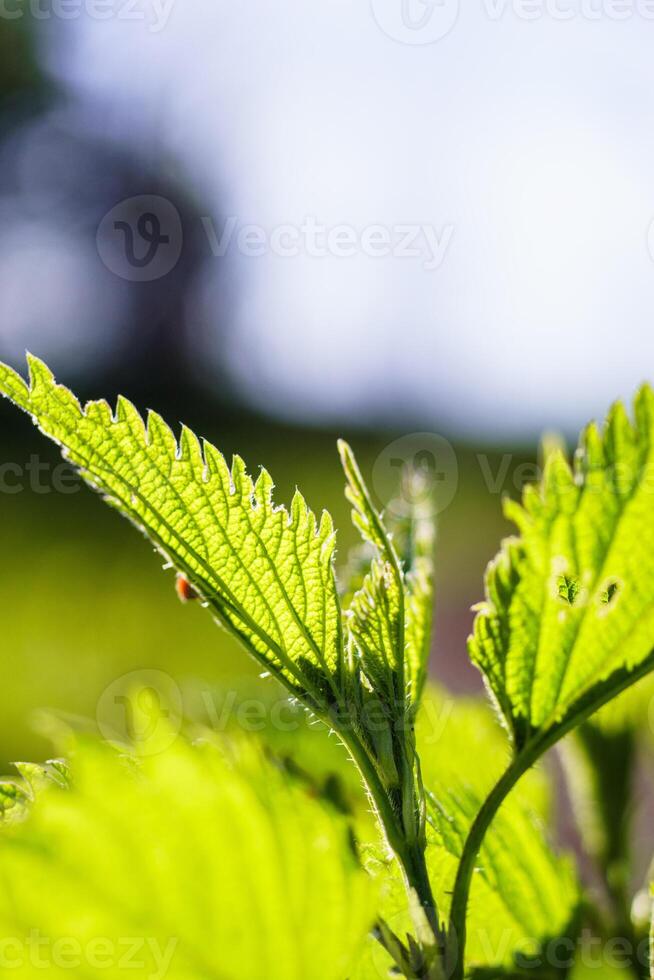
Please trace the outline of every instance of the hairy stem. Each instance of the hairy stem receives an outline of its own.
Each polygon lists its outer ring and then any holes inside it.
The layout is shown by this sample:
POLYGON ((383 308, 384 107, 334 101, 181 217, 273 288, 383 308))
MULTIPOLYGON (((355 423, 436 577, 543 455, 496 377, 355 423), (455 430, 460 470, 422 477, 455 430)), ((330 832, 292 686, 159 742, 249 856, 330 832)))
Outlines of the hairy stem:
POLYGON ((409 902, 418 938, 425 940, 425 925, 429 930, 428 944, 431 948, 436 947, 440 955, 444 948, 444 936, 439 923, 436 907, 426 866, 424 841, 409 842, 405 836, 400 817, 395 811, 375 767, 360 740, 353 733, 338 733, 360 772, 387 842, 400 864, 409 896, 409 902), (411 898, 410 890, 414 892, 421 912, 417 915, 416 902, 411 898))
MULTIPOLYGON (((402 855, 397 854, 404 872, 406 886, 415 892, 421 909, 438 948, 442 951, 444 947, 444 937, 439 922, 426 864, 424 846, 415 845, 406 849, 402 855)), ((422 924, 422 931, 424 934, 424 924, 422 924)))

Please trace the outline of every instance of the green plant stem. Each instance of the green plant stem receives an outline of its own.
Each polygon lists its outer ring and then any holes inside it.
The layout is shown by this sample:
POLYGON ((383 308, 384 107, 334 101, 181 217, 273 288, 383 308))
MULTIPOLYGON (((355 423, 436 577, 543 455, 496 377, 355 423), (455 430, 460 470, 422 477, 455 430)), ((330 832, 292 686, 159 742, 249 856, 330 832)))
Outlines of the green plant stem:
POLYGON ((516 760, 512 763, 492 789, 479 811, 470 829, 458 867, 452 899, 447 945, 447 972, 452 980, 463 980, 466 937, 466 921, 468 900, 474 869, 483 840, 490 825, 505 798, 525 770, 516 760))
POLYGON ((479 811, 472 825, 465 843, 457 871, 453 893, 447 939, 446 956, 447 976, 452 980, 463 980, 465 955, 467 906, 475 865, 486 833, 503 802, 524 773, 531 767, 549 746, 549 740, 543 739, 532 743, 517 755, 490 792, 479 811))
POLYGON ((416 845, 404 849, 404 854, 397 854, 402 866, 407 886, 414 890, 418 898, 420 905, 437 945, 442 952, 444 948, 444 936, 439 924, 436 908, 428 873, 424 847, 420 845, 416 845))
MULTIPOLYGON (((426 865, 424 844, 420 842, 409 844, 404 835, 400 822, 376 769, 360 741, 354 734, 338 732, 357 767, 367 789, 387 842, 400 864, 407 888, 415 892, 425 921, 416 921, 415 925, 419 936, 424 936, 426 922, 433 938, 433 943, 440 951, 444 951, 444 936, 438 921, 438 916, 426 865)), ((415 909, 415 903, 410 902, 412 913, 415 909)))

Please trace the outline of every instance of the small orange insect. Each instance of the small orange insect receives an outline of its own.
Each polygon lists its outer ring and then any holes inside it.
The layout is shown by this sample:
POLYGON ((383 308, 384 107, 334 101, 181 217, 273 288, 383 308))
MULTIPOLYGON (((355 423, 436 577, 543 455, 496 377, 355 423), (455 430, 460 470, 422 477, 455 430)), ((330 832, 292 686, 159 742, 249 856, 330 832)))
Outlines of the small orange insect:
POLYGON ((186 577, 182 574, 178 572, 176 579, 176 584, 175 586, 178 598, 185 603, 194 600, 198 598, 198 594, 186 577))

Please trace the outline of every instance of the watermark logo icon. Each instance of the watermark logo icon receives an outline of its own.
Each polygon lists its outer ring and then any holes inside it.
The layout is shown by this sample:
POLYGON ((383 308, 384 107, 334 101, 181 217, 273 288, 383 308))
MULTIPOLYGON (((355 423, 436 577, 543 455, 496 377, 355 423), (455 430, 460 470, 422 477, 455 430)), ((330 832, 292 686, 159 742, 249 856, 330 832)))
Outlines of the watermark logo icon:
POLYGON ((458 462, 452 445, 442 436, 436 433, 420 432, 403 436, 388 444, 377 458, 373 467, 372 478, 373 487, 386 511, 400 518, 407 516, 422 503, 434 500, 436 512, 442 512, 452 502, 458 486, 458 462), (414 478, 417 473, 419 480, 414 478))
POLYGON ((399 42, 410 45, 421 45, 433 43, 446 36, 454 28, 459 12, 459 0, 371 0, 373 15, 378 25, 387 36, 399 42))
POLYGON ((101 259, 107 268, 122 279, 135 282, 146 282, 158 279, 168 274, 176 265, 180 257, 183 243, 183 233, 180 215, 175 206, 167 199, 157 195, 140 195, 125 199, 113 207, 103 218, 97 230, 96 245, 101 259))
POLYGON ((144 669, 126 673, 109 684, 101 694, 96 711, 96 720, 101 734, 108 741, 133 745, 141 755, 153 755, 165 750, 173 744, 182 727, 183 711, 181 690, 171 676, 162 670, 144 669))

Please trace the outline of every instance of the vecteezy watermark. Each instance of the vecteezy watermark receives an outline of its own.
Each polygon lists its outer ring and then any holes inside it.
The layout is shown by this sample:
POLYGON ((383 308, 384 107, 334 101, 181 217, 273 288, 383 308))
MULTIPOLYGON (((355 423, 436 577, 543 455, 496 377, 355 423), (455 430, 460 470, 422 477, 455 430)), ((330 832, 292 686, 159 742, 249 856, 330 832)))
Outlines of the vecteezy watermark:
POLYGON ((455 26, 459 12, 459 0, 371 0, 373 16, 383 32, 392 39, 408 45, 421 45, 433 43, 446 36, 455 26))
POLYGON ((109 684, 99 698, 96 711, 96 720, 101 734, 107 741, 133 745, 142 755, 152 755, 163 751, 173 744, 182 727, 183 708, 181 691, 172 677, 164 671, 152 669, 143 669, 126 673, 109 684))
MULTIPOLYGON (((528 936, 518 927, 507 927, 499 931, 480 926, 475 928, 475 944, 481 956, 489 965, 512 961, 521 976, 538 978, 545 975, 566 974, 574 968, 583 968, 585 972, 596 973, 598 980, 602 980, 607 971, 623 971, 638 965, 642 968, 649 967, 649 938, 636 943, 631 939, 619 936, 600 938, 585 927, 575 938, 565 935, 546 939, 528 936)), ((382 951, 384 935, 379 931, 380 946, 372 951, 372 966, 380 977, 389 977, 389 955, 382 951)), ((406 912, 399 912, 386 921, 393 933, 402 937, 411 926, 406 912)), ((454 937, 450 935, 447 940, 454 944, 454 937)), ((489 968, 488 976, 494 972, 489 968)))
POLYGON ((623 21, 639 17, 644 20, 650 21, 654 20, 654 0, 483 0, 483 9, 491 21, 501 21, 507 14, 517 19, 529 22, 544 19, 562 22, 577 20, 596 21, 623 21))
MULTIPOLYGON (((646 21, 654 21, 654 0, 480 0, 481 13, 491 22, 499 22, 510 18, 526 22, 549 20, 558 22, 581 21, 607 21, 620 22, 637 18, 646 21)), ((456 25, 459 11, 459 0, 371 0, 374 19, 383 32, 395 41, 410 45, 421 45, 433 43, 448 35, 456 25)))
POLYGON ((562 971, 570 970, 575 964, 590 971, 612 969, 622 970, 635 962, 643 966, 649 965, 649 939, 644 939, 638 944, 627 938, 616 936, 606 939, 595 936, 587 929, 583 929, 576 939, 564 936, 550 939, 543 943, 535 938, 519 937, 510 929, 504 930, 500 936, 494 938, 483 929, 478 932, 483 953, 493 962, 502 962, 511 954, 518 970, 528 975, 530 970, 537 974, 547 967, 562 971))
POLYGON ((270 254, 283 258, 308 257, 321 259, 330 257, 347 259, 362 255, 372 258, 420 259, 424 268, 429 271, 437 270, 442 265, 454 233, 454 225, 447 224, 438 229, 433 225, 425 223, 372 224, 359 229, 350 224, 343 223, 330 226, 320 222, 314 216, 308 216, 299 224, 284 223, 268 229, 261 225, 241 223, 236 216, 228 216, 219 230, 212 218, 204 216, 202 222, 213 256, 222 258, 234 247, 241 255, 255 258, 270 254))
POLYGON ((63 462, 53 464, 48 461, 43 461, 38 454, 31 454, 27 462, 7 461, 0 463, 0 494, 15 495, 27 489, 36 494, 47 494, 51 493, 74 494, 81 489, 81 477, 70 464, 63 462))
MULTIPOLYGON (((268 255, 288 260, 299 257, 349 259, 360 256, 376 259, 389 258, 418 261, 426 271, 436 271, 443 264, 454 234, 454 226, 446 223, 439 228, 429 223, 371 224, 361 228, 345 223, 328 225, 309 215, 298 224, 284 223, 270 227, 245 222, 233 214, 218 222, 206 214, 200 220, 209 253, 215 258, 224 258, 229 252, 255 259, 268 255)), ((102 219, 97 229, 96 244, 101 260, 112 273, 127 281, 144 282, 159 279, 172 271, 181 257, 184 236, 180 213, 172 202, 158 195, 139 195, 120 201, 102 219)))
POLYGON ((458 463, 454 449, 447 439, 437 433, 419 432, 403 436, 388 444, 377 457, 372 470, 372 482, 374 490, 386 511, 400 518, 408 516, 417 506, 428 501, 434 501, 436 511, 440 513, 447 508, 454 498, 458 484, 458 463), (420 476, 419 480, 413 479, 416 473, 420 476))
POLYGON ((166 27, 175 0, 0 0, 0 19, 9 20, 16 20, 27 16, 36 21, 59 20, 74 20, 84 17, 97 21, 115 20, 136 22, 144 24, 149 32, 158 33, 166 27))
POLYGON ((140 195, 125 199, 113 207, 103 218, 98 227, 96 238, 97 249, 101 259, 108 269, 121 278, 132 282, 147 282, 161 278, 173 270, 180 258, 183 242, 182 222, 178 211, 171 201, 159 195, 140 195))
MULTIPOLYGON (((586 471, 582 455, 577 469, 560 468, 548 474, 548 483, 559 495, 578 494, 581 487, 586 495, 601 494, 614 494, 620 498, 637 486, 640 492, 654 495, 654 469, 646 462, 622 462, 610 464, 599 470, 590 468, 586 471)), ((541 482, 545 476, 545 466, 541 463, 525 461, 508 452, 495 459, 484 452, 475 455, 485 489, 492 495, 499 495, 506 491, 521 493, 527 485, 541 482)))
MULTIPOLYGON (((206 727, 219 734, 234 730, 257 734, 268 730, 284 734, 294 734, 315 726, 316 719, 304 708, 286 696, 269 699, 257 697, 243 697, 242 691, 230 689, 220 692, 205 690, 200 693, 206 717, 201 719, 206 727)), ((358 706, 346 704, 335 706, 325 720, 343 731, 360 724, 363 716, 368 731, 381 734, 389 729, 389 716, 388 703, 371 697, 362 716, 358 706)), ((421 744, 432 746, 440 740, 451 717, 454 706, 453 698, 444 698, 437 701, 426 697, 421 708, 421 744)), ((409 730, 413 724, 402 709, 405 703, 398 700, 393 731, 409 730)))
POLYGON ((137 970, 148 980, 164 980, 169 971, 178 942, 177 938, 168 938, 165 944, 158 937, 94 937, 83 942, 75 936, 61 936, 53 938, 43 934, 36 928, 23 935, 0 937, 0 970, 33 970, 79 970, 83 972, 137 970))
MULTIPOLYGON (((406 517, 427 503, 439 513, 445 510, 455 498, 459 480, 459 462, 452 444, 439 433, 421 432, 403 436, 388 444, 377 457, 372 467, 372 486, 384 510, 397 518, 406 517)), ((603 467, 601 471, 588 466, 582 452, 571 467, 558 467, 549 471, 546 483, 560 495, 578 494, 581 487, 586 495, 611 494, 621 497, 637 486, 640 493, 654 495, 654 468, 647 461, 617 462, 603 467)), ((469 484, 477 493, 486 492, 491 496, 510 495, 519 496, 528 485, 541 483, 545 477, 545 462, 526 459, 518 454, 478 452, 465 458, 466 472, 469 484)))

